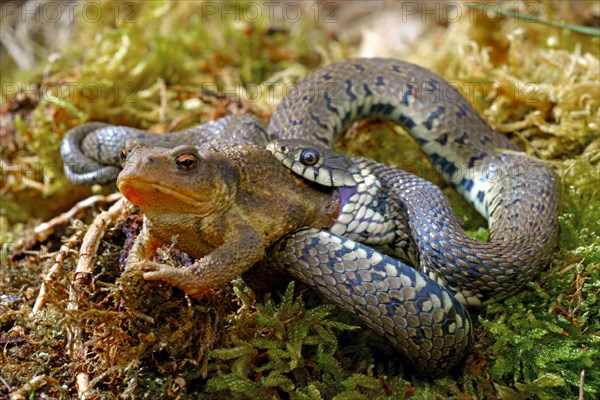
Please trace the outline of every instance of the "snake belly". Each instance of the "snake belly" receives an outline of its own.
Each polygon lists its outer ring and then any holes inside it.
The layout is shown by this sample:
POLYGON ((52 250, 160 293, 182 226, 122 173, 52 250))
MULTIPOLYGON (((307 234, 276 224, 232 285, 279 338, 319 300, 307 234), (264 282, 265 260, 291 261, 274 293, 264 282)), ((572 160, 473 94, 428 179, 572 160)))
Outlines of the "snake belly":
MULTIPOLYGON (((485 244, 468 238, 434 187, 384 166, 374 173, 355 159, 350 163, 386 186, 375 204, 395 204, 399 207, 376 208, 380 216, 399 221, 377 232, 385 240, 379 243, 373 235, 356 235, 350 238, 331 232, 304 230, 287 235, 276 247, 274 263, 287 269, 341 307, 356 314, 371 328, 387 336, 395 346, 420 372, 430 375, 443 374, 456 365, 464 355, 472 334, 469 314, 462 305, 487 304, 515 293, 551 260, 557 241, 558 184, 554 175, 543 163, 520 154, 510 141, 487 125, 453 86, 431 71, 409 63, 390 59, 353 59, 320 68, 301 81, 276 109, 266 130, 269 140, 299 139, 331 149, 340 133, 352 122, 363 119, 386 119, 397 123, 413 136, 441 175, 489 221, 490 241, 485 244), (362 238, 370 246, 385 249, 419 267, 421 272, 358 241, 362 238), (387 215, 392 210, 399 215, 387 215)), ((111 174, 96 174, 108 161, 107 154, 117 157, 125 141, 131 137, 146 141, 145 133, 123 127, 101 127, 77 136, 68 134, 62 148, 66 171, 79 183, 99 183, 111 174), (105 135, 118 129, 116 140, 105 141, 105 135)), ((340 223, 359 227, 369 210, 359 207, 361 199, 359 194, 339 217, 340 223)), ((187 144, 197 144, 215 137, 200 127, 202 134, 183 137, 187 144)), ((264 133, 259 123, 253 119, 245 126, 264 133)), ((227 132, 227 124, 237 125, 233 118, 224 124, 214 121, 227 132)), ((157 139, 151 143, 171 148, 171 144, 157 139)), ((326 163, 320 171, 332 171, 326 163)))

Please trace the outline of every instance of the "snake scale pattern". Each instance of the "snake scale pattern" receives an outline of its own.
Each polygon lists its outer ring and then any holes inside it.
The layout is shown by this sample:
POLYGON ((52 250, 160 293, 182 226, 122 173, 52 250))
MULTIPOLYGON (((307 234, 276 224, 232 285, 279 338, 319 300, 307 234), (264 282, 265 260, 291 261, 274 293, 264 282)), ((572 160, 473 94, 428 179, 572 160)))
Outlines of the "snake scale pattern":
POLYGON ((156 146, 171 147, 182 143, 197 144, 212 140, 246 140, 266 145, 281 162, 297 174, 320 185, 341 187, 346 194, 338 224, 329 231, 305 229, 290 234, 272 248, 268 262, 287 269, 340 307, 356 315, 369 327, 382 334, 422 373, 433 376, 448 372, 460 361, 470 343, 472 332, 471 319, 463 305, 484 305, 514 294, 551 261, 557 243, 558 183, 552 171, 541 162, 526 156, 505 137, 488 126, 453 86, 431 71, 409 63, 390 59, 353 59, 319 68, 297 85, 276 109, 266 129, 252 116, 229 117, 167 136, 156 136, 144 131, 101 124, 87 124, 68 132, 61 149, 68 177, 77 184, 105 183, 114 180, 118 171, 118 155, 126 140, 135 138, 156 146), (442 192, 429 182, 400 170, 369 160, 342 156, 331 150, 339 135, 353 122, 362 119, 385 119, 399 124, 414 138, 442 176, 489 221, 490 242, 480 242, 465 235, 442 192))

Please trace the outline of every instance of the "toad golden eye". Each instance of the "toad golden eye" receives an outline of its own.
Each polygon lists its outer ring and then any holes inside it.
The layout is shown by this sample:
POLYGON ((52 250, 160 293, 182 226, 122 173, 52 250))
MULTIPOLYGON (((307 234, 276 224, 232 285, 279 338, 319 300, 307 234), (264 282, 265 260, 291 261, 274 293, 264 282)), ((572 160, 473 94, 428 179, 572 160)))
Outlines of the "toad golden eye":
POLYGON ((196 168, 198 164, 198 155, 191 153, 183 153, 178 156, 175 160, 177 167, 182 171, 190 171, 196 168))
POLYGON ((307 166, 312 166, 316 164, 319 160, 319 154, 317 150, 316 149, 308 148, 310 149, 305 149, 301 152, 300 157, 300 159, 301 163, 307 166))
POLYGON ((119 156, 120 161, 121 165, 122 166, 123 166, 126 160, 127 155, 127 151, 125 147, 122 147, 119 156))

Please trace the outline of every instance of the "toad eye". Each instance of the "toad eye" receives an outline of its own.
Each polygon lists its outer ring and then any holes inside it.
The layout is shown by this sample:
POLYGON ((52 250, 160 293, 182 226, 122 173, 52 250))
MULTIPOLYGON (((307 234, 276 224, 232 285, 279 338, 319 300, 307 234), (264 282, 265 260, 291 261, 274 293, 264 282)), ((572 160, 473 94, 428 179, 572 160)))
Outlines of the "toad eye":
POLYGON ((121 167, 123 167, 126 160, 127 155, 127 151, 125 147, 122 147, 119 155, 119 159, 120 161, 121 167))
POLYGON ((190 171, 195 169, 198 165, 198 155, 191 153, 184 153, 177 156, 175 160, 176 165, 179 170, 184 171, 190 171))
POLYGON ((316 149, 310 148, 309 149, 305 149, 301 151, 300 158, 300 162, 305 165, 308 166, 312 166, 316 164, 319 160, 320 156, 319 157, 319 153, 316 149))

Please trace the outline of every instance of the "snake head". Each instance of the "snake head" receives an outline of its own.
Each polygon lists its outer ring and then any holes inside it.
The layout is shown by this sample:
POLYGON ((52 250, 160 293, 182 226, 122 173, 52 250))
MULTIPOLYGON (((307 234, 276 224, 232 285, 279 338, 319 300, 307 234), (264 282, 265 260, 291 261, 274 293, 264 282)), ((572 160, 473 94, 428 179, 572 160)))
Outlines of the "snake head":
POLYGON ((351 158, 326 148, 303 140, 293 139, 279 139, 271 142, 267 145, 267 149, 285 166, 297 174, 312 182, 329 187, 336 187, 355 186, 362 182, 359 168, 351 158))

